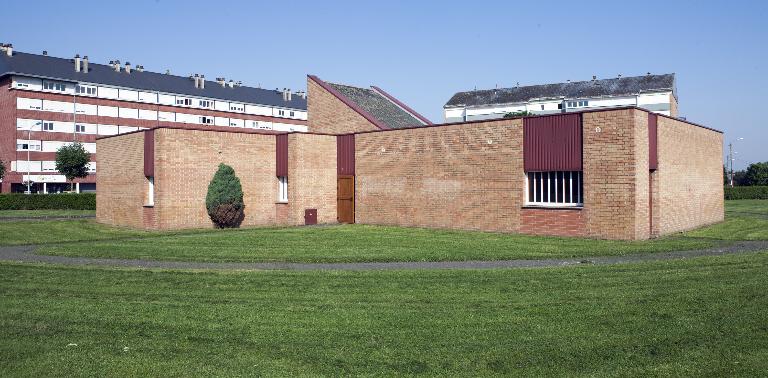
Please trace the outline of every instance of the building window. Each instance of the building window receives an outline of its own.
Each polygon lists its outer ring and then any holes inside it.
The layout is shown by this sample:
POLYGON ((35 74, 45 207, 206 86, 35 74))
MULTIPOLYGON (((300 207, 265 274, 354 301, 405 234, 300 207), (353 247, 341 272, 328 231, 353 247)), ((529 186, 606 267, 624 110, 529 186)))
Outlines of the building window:
POLYGON ((40 151, 41 149, 41 144, 33 142, 26 141, 24 142, 17 142, 17 151, 40 151))
POLYGON ((293 111, 292 110, 289 114, 290 117, 294 117, 295 116, 295 112, 293 111))
POLYGON ((187 98, 180 98, 182 99, 177 99, 176 102, 177 105, 190 106, 192 105, 192 100, 187 98))
POLYGON ((583 194, 582 171, 550 171, 548 172, 527 172, 526 183, 526 204, 530 205, 545 206, 583 206, 583 194))
POLYGON ((244 111, 244 107, 243 106, 235 105, 230 105, 230 110, 233 111, 237 111, 242 112, 244 111))
POLYGON ((283 110, 278 110, 278 114, 279 116, 283 116, 285 115, 285 111, 283 110))
POLYGON ((147 176, 147 187, 146 202, 146 206, 154 206, 154 177, 152 176, 147 176))
POLYGON ((278 202, 288 202, 288 183, 287 176, 279 176, 278 179, 279 183, 278 194, 278 202))
POLYGON ((545 106, 543 105, 541 105, 541 110, 544 110, 545 108, 545 106))
POLYGON ((80 125, 76 124, 75 127, 75 132, 80 133, 84 133, 85 131, 85 127, 84 125, 80 125))
POLYGON ((42 130, 45 131, 52 131, 54 130, 54 126, 53 122, 43 122, 42 126, 42 130))
POLYGON ((213 106, 213 101, 207 100, 199 100, 199 105, 200 107, 209 108, 213 106))
POLYGON ((201 116, 199 119, 201 124, 213 124, 214 120, 213 117, 211 117, 201 116))
POLYGON ((57 82, 45 81, 43 81, 43 89, 48 90, 60 91, 62 92, 66 91, 66 84, 57 82))
POLYGON ((76 88, 76 93, 86 95, 96 95, 96 88, 94 87, 89 86, 77 85, 76 88))

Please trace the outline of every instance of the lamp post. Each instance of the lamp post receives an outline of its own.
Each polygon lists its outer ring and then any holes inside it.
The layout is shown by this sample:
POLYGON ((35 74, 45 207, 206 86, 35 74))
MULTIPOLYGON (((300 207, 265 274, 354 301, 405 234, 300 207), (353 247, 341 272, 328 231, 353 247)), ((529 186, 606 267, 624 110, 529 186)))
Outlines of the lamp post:
MULTIPOLYGON (((734 177, 733 164, 735 159, 734 156, 733 146, 733 142, 730 142, 729 145, 729 158, 728 158, 730 166, 729 183, 730 187, 734 187, 734 177)), ((742 140, 745 138, 741 137, 740 137, 735 140, 737 141, 742 140)))
POLYGON ((31 137, 32 125, 28 126, 27 150, 27 172, 27 189, 26 194, 31 194, 31 188, 30 190, 31 182, 31 170, 30 155, 31 145, 32 147, 31 141, 31 137))

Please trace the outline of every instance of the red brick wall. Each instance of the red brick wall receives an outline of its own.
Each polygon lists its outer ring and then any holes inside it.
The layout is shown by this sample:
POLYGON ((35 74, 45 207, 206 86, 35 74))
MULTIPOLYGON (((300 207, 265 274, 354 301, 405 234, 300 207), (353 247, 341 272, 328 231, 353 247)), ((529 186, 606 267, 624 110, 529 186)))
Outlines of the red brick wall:
POLYGON ((96 196, 97 206, 96 213, 97 221, 107 224, 137 228, 145 228, 145 212, 151 212, 153 209, 144 209, 147 190, 147 185, 143 170, 144 154, 144 133, 135 133, 113 138, 108 138, 97 141, 97 149, 104 152, 97 156, 97 167, 103 167, 96 180, 98 189, 96 196))
POLYGON ((526 234, 577 237, 585 236, 585 222, 582 209, 554 209, 532 208, 525 208, 521 210, 521 225, 520 232, 526 234))
MULTIPOLYGON (((172 129, 155 129, 155 206, 159 228, 164 229, 199 228, 213 227, 205 207, 205 199, 208 186, 220 162, 229 165, 233 168, 243 187, 245 210, 244 226, 275 225, 275 203, 277 199, 277 180, 275 172, 275 136, 267 135, 172 129)), ((105 139, 108 140, 120 140, 123 136, 105 139)))
POLYGON ((724 202, 722 168, 723 134, 683 122, 665 117, 659 117, 658 124, 659 183, 660 191, 659 197, 660 209, 659 231, 661 235, 687 230, 722 221, 724 217, 724 202))
POLYGON ((6 193, 11 191, 11 182, 21 182, 21 176, 11 172, 11 161, 16 160, 16 100, 15 91, 9 89, 11 82, 9 77, 0 80, 0 159, 5 167, 5 175, 0 186, 0 193, 6 193))
POLYGON ((312 132, 334 134, 342 134, 362 131, 379 130, 379 128, 370 122, 358 113, 350 108, 336 97, 327 91, 314 81, 308 78, 307 82, 308 94, 308 118, 309 130, 312 132))
POLYGON ((441 127, 433 127, 358 134, 356 138, 356 223, 514 232, 520 229, 520 210, 523 203, 524 187, 522 144, 522 120, 501 120, 441 127))
POLYGON ((611 239, 643 239, 649 236, 648 209, 648 157, 647 112, 635 109, 598 111, 583 113, 583 169, 584 191, 584 214, 587 236, 591 237, 611 239))
POLYGON ((304 224, 304 215, 305 209, 317 208, 318 224, 329 223, 336 223, 337 219, 336 190, 337 181, 336 158, 336 136, 294 133, 289 135, 288 148, 288 199, 287 224, 299 225, 304 224))

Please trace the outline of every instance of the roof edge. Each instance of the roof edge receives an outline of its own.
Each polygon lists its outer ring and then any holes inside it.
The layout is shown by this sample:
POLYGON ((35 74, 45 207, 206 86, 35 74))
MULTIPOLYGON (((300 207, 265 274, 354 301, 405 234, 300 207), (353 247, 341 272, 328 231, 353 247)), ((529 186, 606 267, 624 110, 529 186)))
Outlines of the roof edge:
POLYGON ((393 103, 423 122, 427 125, 434 125, 431 121, 414 110, 407 105, 377 86, 370 86, 374 91, 383 96, 393 103))
POLYGON ((306 76, 314 82, 319 85, 328 92, 341 101, 346 105, 377 127, 382 130, 387 130, 391 129, 368 112, 360 107, 352 101, 335 89, 316 76, 310 74, 306 76))

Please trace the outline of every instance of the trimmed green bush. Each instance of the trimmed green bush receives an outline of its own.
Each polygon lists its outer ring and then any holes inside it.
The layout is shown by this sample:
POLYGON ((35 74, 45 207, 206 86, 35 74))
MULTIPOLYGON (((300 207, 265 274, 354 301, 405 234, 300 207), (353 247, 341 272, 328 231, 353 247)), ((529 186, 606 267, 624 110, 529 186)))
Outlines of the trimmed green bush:
POLYGON ((757 199, 764 199, 768 200, 768 186, 737 186, 732 188, 727 186, 725 189, 725 200, 757 199))
POLYGON ((209 184, 206 199, 206 208, 209 216, 216 226, 222 228, 228 228, 239 227, 244 217, 244 207, 242 186, 232 167, 220 163, 217 171, 209 184))
POLYGON ((0 210, 95 210, 96 206, 96 195, 93 193, 69 194, 31 194, 31 195, 15 193, 9 194, 0 194, 0 210))

